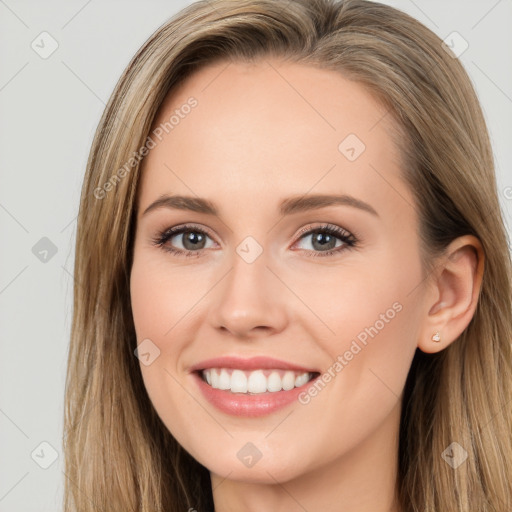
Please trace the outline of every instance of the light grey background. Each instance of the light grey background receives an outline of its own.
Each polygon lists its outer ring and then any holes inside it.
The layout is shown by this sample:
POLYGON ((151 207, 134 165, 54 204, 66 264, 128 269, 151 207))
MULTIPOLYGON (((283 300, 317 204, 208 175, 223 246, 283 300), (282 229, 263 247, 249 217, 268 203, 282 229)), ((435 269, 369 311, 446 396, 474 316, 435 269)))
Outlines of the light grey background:
MULTIPOLYGON (((61 509, 64 480, 63 455, 61 450, 64 384, 72 309, 74 241, 81 183, 93 134, 109 95, 130 58, 155 29, 189 2, 181 0, 110 1, 88 0, 46 1, 0 0, 0 158, 1 166, 0 211, 1 242, 0 259, 0 512, 56 511, 61 509), (58 43, 58 49, 45 60, 31 46, 33 40, 43 52, 40 33, 47 31, 58 43), (56 255, 40 253, 37 258, 32 249, 45 236, 57 249, 56 255), (51 463, 53 455, 58 457, 46 470, 40 466, 51 463)), ((500 195, 509 231, 512 224, 512 0, 435 0, 399 0, 384 2, 408 12, 433 30, 443 39, 456 30, 470 45, 460 58, 473 80, 482 103, 491 133, 497 168, 500 195)), ((44 47, 47 51, 51 41, 47 38, 44 47)))

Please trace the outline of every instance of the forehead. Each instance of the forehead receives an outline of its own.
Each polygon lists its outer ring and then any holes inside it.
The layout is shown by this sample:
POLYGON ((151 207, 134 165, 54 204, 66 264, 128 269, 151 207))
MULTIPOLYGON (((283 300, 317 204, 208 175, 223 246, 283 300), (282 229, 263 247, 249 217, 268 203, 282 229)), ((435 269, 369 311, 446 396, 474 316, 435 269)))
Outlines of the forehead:
POLYGON ((202 68, 190 76, 166 97, 155 119, 150 135, 156 143, 143 162, 142 180, 139 192, 143 204, 164 193, 177 193, 235 201, 238 195, 242 204, 261 208, 266 199, 309 193, 332 192, 364 196, 366 201, 376 200, 375 195, 385 193, 387 197, 409 193, 400 179, 400 154, 390 134, 394 127, 391 114, 364 87, 335 71, 275 60, 263 60, 252 63, 221 62, 202 68))

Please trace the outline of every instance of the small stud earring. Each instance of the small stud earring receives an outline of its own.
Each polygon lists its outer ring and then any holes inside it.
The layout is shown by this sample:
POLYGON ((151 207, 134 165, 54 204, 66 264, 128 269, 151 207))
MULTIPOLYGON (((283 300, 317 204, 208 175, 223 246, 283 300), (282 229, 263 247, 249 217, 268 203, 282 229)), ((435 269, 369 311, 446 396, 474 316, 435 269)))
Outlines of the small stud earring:
POLYGON ((432 337, 432 341, 436 342, 440 342, 441 340, 441 338, 439 332, 436 332, 432 337))

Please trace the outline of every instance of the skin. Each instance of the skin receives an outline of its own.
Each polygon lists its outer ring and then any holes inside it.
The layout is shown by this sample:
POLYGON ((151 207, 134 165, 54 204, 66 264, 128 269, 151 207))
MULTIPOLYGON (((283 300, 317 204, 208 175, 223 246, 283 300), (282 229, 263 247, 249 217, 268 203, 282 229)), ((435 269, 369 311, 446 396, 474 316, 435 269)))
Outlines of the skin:
MULTIPOLYGON (((400 158, 389 134, 390 118, 383 107, 360 85, 335 72, 267 58, 256 63, 222 62, 199 70, 165 98, 155 121, 155 128, 193 95, 199 104, 153 148, 145 159, 138 191, 137 222, 131 278, 131 299, 138 344, 147 337, 160 349, 160 356, 141 370, 150 399, 167 428, 189 453, 210 470, 216 511, 288 511, 399 512, 394 496, 397 467, 398 432, 403 388, 416 348, 430 353, 444 349, 465 329, 474 313, 481 282, 483 255, 478 240, 467 236, 454 241, 427 280, 420 262, 418 219, 412 193, 400 177, 400 158), (266 355, 326 372, 366 327, 372 326, 397 302, 402 308, 306 406, 297 402, 269 415, 256 418, 241 418, 222 413, 203 398, 189 371, 191 366, 211 357, 266 355), (151 243, 160 231, 186 223, 195 223, 209 233, 198 257, 176 256, 151 243), (282 217, 277 206, 286 197, 306 194, 348 194, 372 206, 378 216, 348 205, 334 205, 282 217), (316 228, 325 222, 340 227, 357 237, 357 246, 350 248, 337 238, 335 255, 311 257, 324 249, 313 245, 313 235, 298 236, 300 228, 316 228), (143 214, 145 209, 164 193, 206 198, 218 206, 219 216, 162 207, 143 214), (367 148, 352 162, 337 147, 349 133, 356 134, 367 148), (261 255, 249 265, 235 249, 249 235, 264 249, 261 255), (249 441, 263 454, 250 469, 239 461, 236 453, 249 441), (430 339, 437 330, 442 335, 439 344, 430 339)), ((175 235, 166 245, 184 250, 184 235, 175 235)))

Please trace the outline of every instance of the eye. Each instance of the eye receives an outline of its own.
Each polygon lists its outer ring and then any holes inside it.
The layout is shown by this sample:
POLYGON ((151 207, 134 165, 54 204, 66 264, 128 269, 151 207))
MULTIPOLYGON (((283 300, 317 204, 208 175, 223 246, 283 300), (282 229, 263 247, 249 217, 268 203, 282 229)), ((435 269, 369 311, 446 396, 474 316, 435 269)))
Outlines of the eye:
MULTIPOLYGON (((175 256, 197 257, 202 254, 202 250, 208 248, 206 245, 207 238, 211 238, 207 232, 199 226, 193 225, 183 225, 170 228, 158 233, 156 237, 152 240, 153 245, 157 246, 168 252, 177 255, 175 256), (182 247, 176 247, 169 243, 175 238, 179 241, 182 247)), ((311 229, 306 228, 300 231, 298 243, 308 237, 312 237, 311 244, 312 249, 305 249, 309 256, 328 256, 356 246, 357 240, 352 234, 337 226, 327 224, 311 229)))
POLYGON ((318 257, 329 256, 347 249, 356 246, 357 240, 352 234, 337 226, 326 224, 313 229, 306 228, 299 233, 300 237, 299 242, 312 236, 310 245, 313 249, 307 249, 309 253, 308 256, 318 257))
POLYGON ((207 232, 198 226, 192 225, 184 225, 166 229, 159 233, 152 241, 153 244, 160 247, 164 250, 179 256, 196 257, 200 255, 200 251, 205 248, 206 239, 210 238, 207 232), (180 241, 182 248, 176 248, 167 243, 175 238, 180 241))

